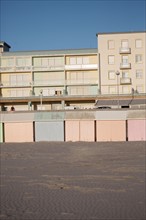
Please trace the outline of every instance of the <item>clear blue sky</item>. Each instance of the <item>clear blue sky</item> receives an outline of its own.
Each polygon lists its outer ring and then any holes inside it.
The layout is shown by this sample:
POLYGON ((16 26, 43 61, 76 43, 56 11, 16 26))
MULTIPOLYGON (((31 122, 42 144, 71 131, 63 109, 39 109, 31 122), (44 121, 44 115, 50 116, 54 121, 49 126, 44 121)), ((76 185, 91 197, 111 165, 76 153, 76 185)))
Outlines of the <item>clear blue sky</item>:
POLYGON ((56 1, 44 0, 0 0, 0 40, 8 43, 11 47, 11 51, 34 50, 66 49, 87 48, 96 48, 97 44, 96 33, 103 32, 113 32, 136 31, 142 31, 146 30, 146 0, 117 0, 113 1, 111 0, 93 0, 83 0, 65 1, 61 0, 56 1))

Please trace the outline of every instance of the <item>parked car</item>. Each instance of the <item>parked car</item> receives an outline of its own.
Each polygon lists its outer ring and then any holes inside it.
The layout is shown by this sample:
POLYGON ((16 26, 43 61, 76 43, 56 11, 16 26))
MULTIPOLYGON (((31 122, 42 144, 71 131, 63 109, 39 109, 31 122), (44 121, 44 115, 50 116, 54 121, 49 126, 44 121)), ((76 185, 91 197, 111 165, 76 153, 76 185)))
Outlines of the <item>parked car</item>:
POLYGON ((95 106, 96 109, 111 109, 111 107, 109 106, 95 106))

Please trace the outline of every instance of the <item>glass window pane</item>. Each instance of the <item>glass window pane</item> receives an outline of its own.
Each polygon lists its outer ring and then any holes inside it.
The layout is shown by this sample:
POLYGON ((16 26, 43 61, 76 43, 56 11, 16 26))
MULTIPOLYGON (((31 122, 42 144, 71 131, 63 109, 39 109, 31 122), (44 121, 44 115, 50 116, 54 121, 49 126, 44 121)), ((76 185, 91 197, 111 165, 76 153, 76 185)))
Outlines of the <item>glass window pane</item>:
POLYGON ((125 78, 129 77, 129 73, 127 72, 122 72, 122 78, 125 78))
POLYGON ((89 57, 83 57, 83 64, 89 64, 89 57))
POLYGON ((48 66, 48 58, 42 58, 42 66, 48 66))
POLYGON ((136 78, 139 79, 143 78, 143 75, 142 70, 136 70, 136 78))
POLYGON ((128 42, 128 40, 122 40, 121 44, 122 48, 128 48, 129 47, 128 42))
POLYGON ((3 60, 2 58, 1 65, 4 67, 10 67, 14 66, 14 59, 12 58, 4 58, 3 60))
POLYGON ((114 64, 114 57, 115 56, 111 55, 109 56, 108 57, 108 63, 110 64, 114 64))
POLYGON ((136 63, 142 63, 142 55, 136 55, 136 63))
POLYGON ((128 56, 122 56, 122 63, 124 64, 128 64, 128 56))
POLYGON ((54 66, 55 62, 54 58, 49 58, 49 66, 54 66))
POLYGON ((40 67, 41 65, 41 58, 34 58, 33 61, 33 65, 36 66, 40 67))
POLYGON ((142 46, 142 40, 141 39, 137 39, 135 43, 136 45, 135 44, 136 48, 141 48, 142 46))
POLYGON ((60 57, 56 57, 55 60, 55 66, 62 66, 63 64, 63 59, 60 57))
POLYGON ((110 71, 109 70, 108 77, 110 80, 114 80, 115 78, 115 72, 114 71, 110 71))
POLYGON ((70 63, 71 65, 75 65, 76 63, 76 58, 75 57, 71 57, 70 59, 70 63))
POLYGON ((82 57, 77 57, 77 64, 82 64, 82 57))

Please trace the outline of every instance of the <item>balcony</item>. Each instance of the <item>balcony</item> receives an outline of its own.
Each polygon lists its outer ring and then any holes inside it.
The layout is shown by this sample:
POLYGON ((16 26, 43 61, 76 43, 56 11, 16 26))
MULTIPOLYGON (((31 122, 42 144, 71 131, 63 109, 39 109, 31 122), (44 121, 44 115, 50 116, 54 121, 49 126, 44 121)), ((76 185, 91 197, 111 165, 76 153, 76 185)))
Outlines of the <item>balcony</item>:
POLYGON ((0 67, 0 71, 3 72, 28 72, 32 71, 32 66, 16 66, 14 67, 0 67))
POLYGON ((122 54, 130 54, 131 52, 131 48, 126 47, 126 48, 121 47, 119 50, 119 53, 122 54))
POLYGON ((63 65, 61 66, 21 66, 5 67, 0 67, 0 71, 3 72, 24 72, 39 71, 53 71, 64 70, 64 66, 63 65))
POLYGON ((58 66, 53 66, 55 65, 51 66, 32 66, 32 71, 57 71, 64 70, 64 65, 58 66))
POLYGON ((97 85, 99 83, 97 79, 80 79, 76 80, 78 79, 74 80, 68 80, 70 79, 66 80, 66 85, 69 86, 84 85, 97 85))
POLYGON ((120 78, 120 84, 123 85, 127 85, 131 84, 132 81, 131 78, 127 77, 123 78, 120 78))
POLYGON ((2 81, 4 82, 0 82, 0 88, 14 88, 12 87, 16 88, 29 87, 31 87, 31 83, 27 81, 20 82, 16 82, 2 81))
POLYGON ((121 63, 120 65, 120 69, 130 69, 131 67, 131 63, 121 63))
POLYGON ((27 81, 19 82, 14 82, 6 81, 0 82, 0 88, 15 88, 32 87, 47 87, 64 86, 68 86, 85 85, 98 85, 99 81, 98 83, 97 77, 96 79, 91 78, 93 79, 76 79, 74 80, 70 79, 64 80, 66 79, 50 80, 35 80, 32 82, 27 81))
POLYGON ((90 69, 98 69, 98 65, 96 64, 82 64, 78 65, 79 64, 75 65, 65 65, 65 70, 77 70, 90 69))

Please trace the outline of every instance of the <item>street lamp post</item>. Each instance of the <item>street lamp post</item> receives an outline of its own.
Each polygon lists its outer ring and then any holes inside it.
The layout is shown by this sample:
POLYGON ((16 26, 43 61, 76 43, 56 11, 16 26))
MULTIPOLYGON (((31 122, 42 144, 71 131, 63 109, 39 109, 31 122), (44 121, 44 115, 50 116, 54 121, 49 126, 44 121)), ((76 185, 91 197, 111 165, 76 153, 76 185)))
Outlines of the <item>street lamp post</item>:
POLYGON ((43 90, 40 90, 40 101, 41 111, 42 109, 42 102, 43 90))
POLYGON ((119 78, 120 72, 118 71, 116 72, 117 78, 117 90, 118 102, 118 109, 119 107, 119 78))

